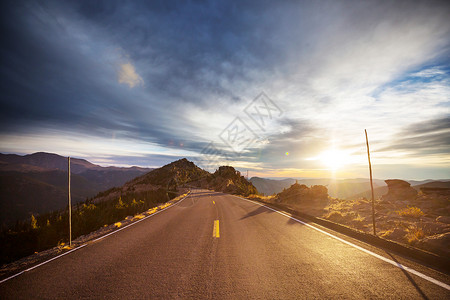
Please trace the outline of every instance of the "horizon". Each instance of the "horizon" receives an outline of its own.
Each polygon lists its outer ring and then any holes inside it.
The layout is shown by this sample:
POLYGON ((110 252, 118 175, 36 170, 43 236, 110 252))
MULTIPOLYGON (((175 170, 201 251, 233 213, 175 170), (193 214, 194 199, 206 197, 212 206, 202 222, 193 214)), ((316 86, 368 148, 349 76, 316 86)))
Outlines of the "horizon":
MULTIPOLYGON (((253 178, 258 178, 274 180, 283 180, 287 179, 298 180, 308 180, 312 179, 333 180, 339 181, 340 180, 369 180, 369 177, 355 177, 347 178, 325 177, 265 177, 255 175, 249 176, 249 180, 253 178)), ((128 165, 104 165, 98 164, 85 158, 79 157, 71 157, 71 159, 79 159, 88 161, 90 163, 97 165, 101 167, 110 167, 131 168, 133 167, 155 169, 160 168, 167 164, 162 165, 158 166, 150 166, 128 165)), ((407 181, 425 181, 429 180, 436 181, 450 181, 450 178, 427 178, 423 179, 411 178, 375 178, 374 176, 373 180, 378 180, 399 179, 407 181)), ((0 153, 8 155, 9 154, 18 155, 22 156, 35 154, 39 153, 50 154, 54 154, 63 157, 67 157, 61 155, 57 153, 52 153, 39 151, 32 153, 27 154, 9 153, 0 153)), ((234 168, 240 172, 242 176, 246 177, 246 170, 239 170, 238 168, 234 168)), ((173 161, 168 163, 169 164, 178 160, 184 159, 186 157, 181 157, 183 158, 178 158, 173 161)), ((213 172, 218 169, 219 165, 215 170, 208 172, 213 172)), ((195 164, 195 161, 188 160, 195 164)))
POLYGON ((49 1, 45 4, 16 1, 2 3, 3 28, 0 69, 2 73, 0 108, 0 152, 22 155, 44 152, 84 159, 101 166, 156 168, 184 157, 211 172, 220 165, 231 165, 241 172, 264 178, 329 178, 342 179, 369 178, 365 131, 367 129, 374 178, 420 180, 450 178, 450 3, 438 1, 421 1, 413 3, 365 2, 230 3, 226 2, 182 3, 148 3, 141 1, 130 3, 49 1))

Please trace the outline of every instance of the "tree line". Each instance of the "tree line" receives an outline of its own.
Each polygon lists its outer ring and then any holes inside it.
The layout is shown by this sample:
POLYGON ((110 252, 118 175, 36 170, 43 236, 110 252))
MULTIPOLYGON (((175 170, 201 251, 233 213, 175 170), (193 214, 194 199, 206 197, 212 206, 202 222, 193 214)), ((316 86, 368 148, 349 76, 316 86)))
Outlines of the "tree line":
MULTIPOLYGON (((15 225, 7 229, 3 229, 0 233, 0 265, 17 260, 21 258, 68 242, 69 238, 69 231, 68 227, 69 219, 67 206, 65 210, 55 211, 39 215, 31 215, 30 220, 17 221, 15 225)), ((137 214, 154 207, 175 197, 177 193, 162 188, 152 191, 129 191, 120 195, 119 198, 98 202, 94 201, 97 196, 75 204, 72 209, 72 238, 75 239, 80 236, 87 234, 102 227, 122 220, 128 216, 137 214)))

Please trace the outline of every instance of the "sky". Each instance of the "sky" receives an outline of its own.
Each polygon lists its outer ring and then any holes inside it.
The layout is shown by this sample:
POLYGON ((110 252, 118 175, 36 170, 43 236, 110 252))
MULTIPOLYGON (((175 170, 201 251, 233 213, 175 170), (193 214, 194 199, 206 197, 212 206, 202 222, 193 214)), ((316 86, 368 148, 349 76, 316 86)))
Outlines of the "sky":
POLYGON ((0 153, 28 154, 41 151, 82 158, 101 165, 158 167, 184 157, 211 171, 221 165, 231 165, 250 176, 273 177, 323 177, 352 178, 369 176, 365 130, 368 134, 374 178, 450 179, 450 3, 446 1, 69 1, 7 1, 1 1, 0 118, 0 153))

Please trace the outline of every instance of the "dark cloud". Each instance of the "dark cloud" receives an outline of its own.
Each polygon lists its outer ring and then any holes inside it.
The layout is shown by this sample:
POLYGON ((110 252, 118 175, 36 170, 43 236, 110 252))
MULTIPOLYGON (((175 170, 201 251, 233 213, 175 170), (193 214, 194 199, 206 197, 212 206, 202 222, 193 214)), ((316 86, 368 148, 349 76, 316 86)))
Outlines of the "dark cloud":
POLYGON ((191 2, 187 3, 165 2, 148 4, 144 1, 124 4, 113 1, 61 3, 56 1, 43 3, 37 2, 4 2, 2 9, 1 88, 1 127, 3 131, 19 130, 24 128, 55 127, 77 128, 91 133, 109 131, 128 131, 128 135, 136 135, 140 138, 157 141, 161 138, 178 138, 168 123, 178 119, 176 115, 170 120, 171 106, 179 106, 185 101, 214 106, 215 98, 224 97, 232 101, 240 101, 240 97, 231 89, 220 84, 225 80, 232 81, 246 80, 246 68, 253 69, 258 63, 251 52, 261 52, 263 47, 244 33, 248 28, 247 19, 239 7, 224 4, 191 2), (120 59, 132 61, 145 82, 141 93, 132 91, 128 87, 117 85, 114 66, 107 67, 102 60, 109 50, 120 59))
POLYGON ((445 117, 440 119, 431 120, 423 122, 415 123, 411 125, 408 126, 404 131, 405 134, 411 135, 428 134, 437 132, 442 131, 449 131, 450 127, 450 115, 449 117, 445 117))
POLYGON ((379 151, 411 151, 420 156, 431 154, 448 154, 448 150, 450 147, 450 117, 447 117, 439 119, 426 121, 415 123, 407 127, 397 135, 397 138, 389 146, 376 150, 379 151))
POLYGON ((153 167, 157 167, 162 166, 179 159, 186 158, 192 161, 196 158, 190 157, 169 155, 157 154, 147 154, 149 155, 137 156, 123 156, 119 155, 103 156, 93 156, 89 159, 93 161, 100 161, 100 164, 105 165, 115 165, 123 163, 125 165, 130 166, 153 167))

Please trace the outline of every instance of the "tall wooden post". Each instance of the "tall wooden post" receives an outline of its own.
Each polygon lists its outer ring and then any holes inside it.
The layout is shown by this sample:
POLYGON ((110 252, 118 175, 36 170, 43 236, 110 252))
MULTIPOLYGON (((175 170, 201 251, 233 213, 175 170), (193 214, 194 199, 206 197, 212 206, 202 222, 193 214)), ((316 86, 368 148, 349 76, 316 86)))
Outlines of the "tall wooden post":
POLYGON ((69 245, 71 248, 72 244, 72 238, 71 213, 71 195, 70 186, 71 180, 70 161, 70 157, 68 157, 68 199, 69 217, 69 245))
POLYGON ((369 145, 368 141, 367 130, 365 129, 366 142, 367 148, 368 160, 369 164, 370 180, 371 189, 372 203, 372 210, 373 228, 373 234, 376 235, 375 215, 374 198, 374 193, 372 175, 372 171, 370 157, 369 145))

